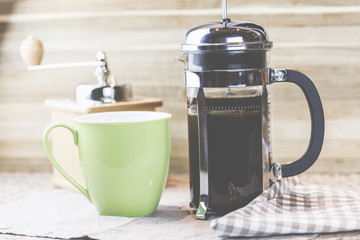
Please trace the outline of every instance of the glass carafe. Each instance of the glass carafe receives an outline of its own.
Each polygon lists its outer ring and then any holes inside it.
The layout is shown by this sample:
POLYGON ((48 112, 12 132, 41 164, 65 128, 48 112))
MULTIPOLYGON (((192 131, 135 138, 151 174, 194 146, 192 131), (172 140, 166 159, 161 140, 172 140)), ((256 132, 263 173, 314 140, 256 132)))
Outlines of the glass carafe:
POLYGON ((274 182, 284 177, 296 175, 308 169, 316 160, 321 150, 324 133, 324 117, 321 101, 317 91, 311 80, 301 73, 296 71, 280 69, 272 69, 268 67, 268 54, 272 45, 264 28, 259 25, 248 22, 233 22, 226 18, 222 22, 199 25, 189 30, 186 36, 179 59, 186 64, 185 75, 185 84, 187 90, 190 179, 191 205, 197 209, 197 218, 205 219, 209 212, 223 214, 242 207, 246 205, 274 182), (292 82, 299 86, 303 91, 308 102, 311 115, 312 130, 310 142, 306 153, 298 160, 290 164, 282 165, 272 162, 271 145, 271 100, 267 86, 276 82, 292 82))

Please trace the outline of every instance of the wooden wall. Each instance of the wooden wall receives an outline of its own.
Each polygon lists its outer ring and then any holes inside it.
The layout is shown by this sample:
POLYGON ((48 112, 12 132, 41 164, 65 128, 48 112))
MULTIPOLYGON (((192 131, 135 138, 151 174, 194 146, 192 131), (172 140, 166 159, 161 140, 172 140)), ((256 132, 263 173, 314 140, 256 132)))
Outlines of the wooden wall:
MULTIPOLYGON (((31 33, 43 41, 45 50, 43 63, 94 60, 98 50, 104 50, 107 54, 111 71, 117 78, 119 83, 131 83, 136 96, 161 97, 165 105, 159 110, 173 113, 171 171, 187 172, 187 137, 185 89, 183 85, 183 65, 174 61, 186 32, 191 27, 201 23, 221 20, 221 0, 192 1, 188 0, 135 0, 131 1, 119 0, 0 0, 0 170, 25 170, 38 171, 51 169, 41 144, 42 132, 50 121, 49 110, 43 104, 45 99, 72 97, 74 88, 77 84, 93 80, 93 68, 84 68, 28 72, 21 61, 18 50, 20 42, 31 33)), ((293 69, 306 73, 315 83, 322 98, 326 117, 326 135, 322 154, 312 170, 320 172, 360 172, 360 0, 228 0, 228 15, 233 20, 247 20, 261 24, 266 28, 274 45, 271 54, 271 67, 293 69)), ((305 151, 310 133, 308 109, 302 92, 291 84, 275 84, 271 89, 273 96, 273 149, 275 161, 286 162, 295 160, 305 151)))

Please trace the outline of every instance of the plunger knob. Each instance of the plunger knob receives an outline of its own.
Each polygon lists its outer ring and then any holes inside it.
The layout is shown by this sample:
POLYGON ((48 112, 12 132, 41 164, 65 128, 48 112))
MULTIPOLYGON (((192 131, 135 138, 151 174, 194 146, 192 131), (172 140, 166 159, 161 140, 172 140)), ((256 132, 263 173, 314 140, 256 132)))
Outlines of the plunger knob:
POLYGON ((24 61, 27 66, 40 65, 43 55, 43 46, 40 40, 36 39, 33 35, 29 35, 28 37, 21 42, 20 49, 20 53, 23 61, 24 61))

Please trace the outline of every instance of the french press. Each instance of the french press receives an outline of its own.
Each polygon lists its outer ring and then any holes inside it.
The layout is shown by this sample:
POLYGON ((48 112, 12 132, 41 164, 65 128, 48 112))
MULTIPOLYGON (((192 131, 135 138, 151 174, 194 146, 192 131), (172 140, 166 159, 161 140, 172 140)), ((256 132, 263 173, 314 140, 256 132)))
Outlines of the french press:
POLYGON ((249 22, 235 22, 227 18, 226 0, 223 0, 223 17, 220 22, 202 24, 193 28, 188 31, 182 48, 183 52, 179 56, 179 60, 186 63, 185 76, 185 85, 187 89, 187 96, 190 178, 191 206, 197 208, 196 217, 204 220, 210 213, 223 214, 245 206, 274 182, 282 178, 296 175, 305 171, 315 162, 321 151, 324 135, 324 117, 322 105, 319 95, 312 81, 302 73, 293 70, 273 69, 268 67, 267 57, 272 45, 265 30, 262 26, 249 22), (267 85, 281 82, 289 82, 294 83, 301 88, 307 100, 311 115, 311 135, 309 145, 304 155, 296 161, 285 165, 281 165, 272 161, 271 141, 270 130, 271 103, 267 85))

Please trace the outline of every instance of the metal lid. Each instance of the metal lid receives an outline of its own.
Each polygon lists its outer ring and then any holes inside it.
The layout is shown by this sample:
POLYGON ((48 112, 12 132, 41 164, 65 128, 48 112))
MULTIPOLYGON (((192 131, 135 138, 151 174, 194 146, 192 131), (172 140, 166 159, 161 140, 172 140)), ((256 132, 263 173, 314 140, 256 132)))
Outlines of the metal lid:
POLYGON ((269 50, 272 46, 272 42, 268 40, 268 36, 264 28, 257 24, 250 22, 233 22, 227 18, 222 20, 222 22, 207 23, 194 27, 188 31, 182 48, 185 51, 203 51, 207 50, 211 51, 244 50, 269 50))

